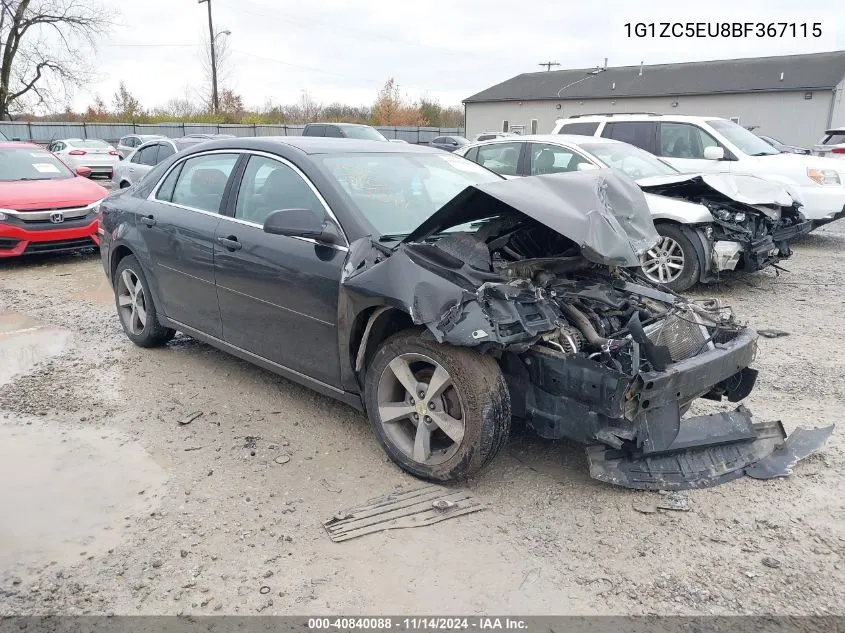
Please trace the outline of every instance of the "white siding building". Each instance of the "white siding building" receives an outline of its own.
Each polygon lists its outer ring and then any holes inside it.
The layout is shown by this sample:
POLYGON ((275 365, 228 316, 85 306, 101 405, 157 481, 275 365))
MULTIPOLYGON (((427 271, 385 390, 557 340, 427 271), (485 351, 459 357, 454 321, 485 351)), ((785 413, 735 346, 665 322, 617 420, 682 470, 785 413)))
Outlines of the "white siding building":
POLYGON ((845 125, 845 51, 825 53, 644 66, 614 67, 594 74, 595 68, 520 74, 464 100, 466 112, 466 134, 469 139, 482 132, 511 131, 527 133, 551 133, 557 119, 577 114, 642 112, 712 116, 731 118, 757 133, 770 136, 788 144, 808 147, 819 141, 825 129, 845 125))

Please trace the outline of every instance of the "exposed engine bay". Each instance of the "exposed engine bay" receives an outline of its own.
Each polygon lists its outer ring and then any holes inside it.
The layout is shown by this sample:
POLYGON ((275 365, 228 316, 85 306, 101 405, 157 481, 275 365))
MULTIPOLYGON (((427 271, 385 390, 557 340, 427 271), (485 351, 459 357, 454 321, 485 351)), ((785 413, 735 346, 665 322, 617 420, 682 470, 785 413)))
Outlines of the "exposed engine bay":
POLYGON ((732 270, 753 272, 792 256, 789 241, 812 230, 812 222, 807 220, 802 213, 802 205, 779 186, 754 177, 734 175, 729 177, 719 174, 705 174, 694 176, 657 177, 640 181, 641 188, 646 192, 684 200, 704 205, 713 217, 713 221, 703 230, 711 265, 706 265, 704 281, 716 280, 718 272, 732 270))
POLYGON ((800 456, 781 467, 771 462, 778 450, 794 455, 820 447, 833 427, 802 435, 804 444, 792 450, 781 423, 755 424, 746 409, 681 419, 691 402, 700 397, 737 403, 752 391, 758 373, 749 367, 756 355, 756 332, 740 323, 728 307, 715 300, 695 302, 657 288, 635 276, 640 253, 658 240, 644 197, 636 183, 620 173, 603 170, 514 180, 470 187, 392 250, 356 244, 350 252, 344 287, 403 310, 440 343, 474 347, 497 358, 509 387, 513 414, 546 439, 567 438, 585 443, 593 477, 632 488, 679 489, 713 485, 748 474, 782 476, 800 456))

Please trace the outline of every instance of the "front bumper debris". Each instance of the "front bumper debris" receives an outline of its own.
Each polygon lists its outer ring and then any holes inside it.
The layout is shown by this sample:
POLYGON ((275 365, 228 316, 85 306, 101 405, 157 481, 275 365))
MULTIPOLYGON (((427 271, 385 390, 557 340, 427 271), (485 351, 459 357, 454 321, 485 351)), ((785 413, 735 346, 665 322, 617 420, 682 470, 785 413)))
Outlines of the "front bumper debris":
POLYGON ((680 450, 657 454, 643 455, 595 444, 586 447, 591 476, 601 481, 633 489, 652 490, 679 490, 712 487, 746 475, 759 479, 765 479, 788 476, 797 462, 820 449, 832 432, 833 426, 807 430, 800 427, 788 438, 780 421, 757 424, 752 423, 751 413, 741 406, 736 411, 684 419, 674 445, 680 450))

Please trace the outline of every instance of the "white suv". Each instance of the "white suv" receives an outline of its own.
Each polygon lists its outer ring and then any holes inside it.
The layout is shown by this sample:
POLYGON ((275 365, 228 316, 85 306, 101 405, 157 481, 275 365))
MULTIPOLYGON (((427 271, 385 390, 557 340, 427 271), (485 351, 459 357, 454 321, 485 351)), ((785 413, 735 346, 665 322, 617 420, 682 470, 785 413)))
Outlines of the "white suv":
POLYGON ((738 124, 723 118, 642 113, 638 114, 616 114, 578 115, 557 121, 553 133, 598 136, 627 142, 653 153, 686 174, 713 172, 755 176, 782 184, 794 198, 802 202, 804 215, 817 226, 845 217, 845 161, 815 156, 782 153, 738 124))

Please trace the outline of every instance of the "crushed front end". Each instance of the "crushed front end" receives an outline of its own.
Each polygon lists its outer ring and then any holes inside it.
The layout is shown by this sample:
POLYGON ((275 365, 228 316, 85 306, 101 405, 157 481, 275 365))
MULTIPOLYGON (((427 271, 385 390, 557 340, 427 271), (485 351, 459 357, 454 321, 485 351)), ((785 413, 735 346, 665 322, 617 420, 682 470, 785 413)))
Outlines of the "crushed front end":
POLYGON ((800 441, 790 443, 780 423, 755 424, 745 407, 704 416, 682 417, 696 398, 739 403, 753 390, 758 373, 750 367, 756 355, 757 332, 739 322, 730 310, 714 300, 696 302, 654 287, 635 276, 640 253, 658 240, 644 197, 634 181, 611 170, 527 178, 469 188, 392 251, 352 265, 342 285, 364 297, 383 297, 387 304, 404 310, 438 342, 474 348, 497 357, 510 391, 512 413, 545 439, 569 438, 586 444, 592 477, 626 487, 669 490, 711 486, 748 474, 758 477, 786 476, 794 462, 820 447, 833 427, 800 433, 800 441))
POLYGON ((805 218, 801 205, 781 186, 750 176, 704 174, 653 178, 640 181, 640 185, 645 192, 702 204, 712 215, 713 221, 702 229, 709 245, 711 265, 706 267, 704 281, 716 280, 720 272, 727 271, 755 272, 792 256, 789 242, 813 230, 812 222, 805 218))

